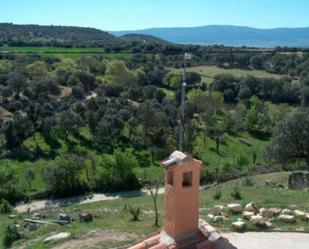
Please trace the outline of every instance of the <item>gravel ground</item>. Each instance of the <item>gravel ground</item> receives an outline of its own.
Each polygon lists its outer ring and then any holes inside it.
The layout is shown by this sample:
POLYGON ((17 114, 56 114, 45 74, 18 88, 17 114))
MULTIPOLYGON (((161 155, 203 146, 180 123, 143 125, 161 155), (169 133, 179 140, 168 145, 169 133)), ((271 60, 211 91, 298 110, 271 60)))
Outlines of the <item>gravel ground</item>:
POLYGON ((227 233, 222 235, 227 238, 233 245, 239 249, 309 249, 309 234, 303 233, 293 233, 271 232, 266 233, 262 232, 250 232, 246 233, 227 233))

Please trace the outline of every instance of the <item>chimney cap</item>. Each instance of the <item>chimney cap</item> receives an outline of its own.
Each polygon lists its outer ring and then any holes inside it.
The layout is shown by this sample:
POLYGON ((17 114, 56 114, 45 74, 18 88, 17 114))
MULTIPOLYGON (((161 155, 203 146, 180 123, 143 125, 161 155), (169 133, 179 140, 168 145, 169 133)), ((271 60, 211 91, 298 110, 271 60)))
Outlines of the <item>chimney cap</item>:
POLYGON ((167 158, 161 162, 164 167, 167 167, 172 165, 176 163, 178 164, 179 163, 184 161, 185 159, 190 158, 189 156, 184 153, 180 151, 176 151, 178 150, 175 151, 167 158))

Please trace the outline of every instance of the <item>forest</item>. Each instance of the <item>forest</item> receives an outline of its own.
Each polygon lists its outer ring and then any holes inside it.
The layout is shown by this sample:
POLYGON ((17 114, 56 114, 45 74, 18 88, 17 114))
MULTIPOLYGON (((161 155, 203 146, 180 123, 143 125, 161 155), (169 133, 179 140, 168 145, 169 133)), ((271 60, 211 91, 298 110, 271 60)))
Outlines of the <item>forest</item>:
POLYGON ((133 36, 118 38, 108 34, 86 29, 79 31, 74 28, 46 28, 39 26, 22 27, 22 31, 10 24, 2 24, 0 29, 1 39, 2 48, 47 46, 73 48, 99 47, 106 53, 128 52, 132 56, 121 59, 110 58, 100 53, 69 58, 60 54, 56 56, 34 52, 30 53, 0 52, 0 200, 5 200, 13 204, 17 201, 46 197, 70 196, 90 192, 119 191, 141 188, 149 179, 159 177, 162 173, 158 162, 178 148, 180 95, 182 80, 180 73, 184 64, 184 52, 192 52, 192 60, 186 62, 187 69, 186 80, 188 86, 185 105, 185 151, 202 160, 204 165, 201 182, 206 183, 221 182, 247 175, 268 172, 309 168, 309 53, 304 50, 281 48, 270 50, 247 48, 235 48, 220 46, 177 45, 147 36, 133 36), (196 67, 215 67, 224 70, 239 69, 250 73, 245 78, 236 74, 222 73, 210 78, 199 72, 196 67), (267 72, 275 77, 261 77, 250 72, 267 72), (77 34, 78 40, 71 36, 69 32, 77 34))

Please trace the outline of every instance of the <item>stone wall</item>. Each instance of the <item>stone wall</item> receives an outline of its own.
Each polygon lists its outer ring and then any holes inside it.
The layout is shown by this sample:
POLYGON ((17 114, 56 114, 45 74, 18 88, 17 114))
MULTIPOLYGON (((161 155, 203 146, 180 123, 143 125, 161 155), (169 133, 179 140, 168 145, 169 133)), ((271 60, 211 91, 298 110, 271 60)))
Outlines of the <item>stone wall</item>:
POLYGON ((301 190, 305 189, 309 189, 309 171, 300 171, 298 172, 292 172, 289 176, 289 189, 301 189, 301 190))

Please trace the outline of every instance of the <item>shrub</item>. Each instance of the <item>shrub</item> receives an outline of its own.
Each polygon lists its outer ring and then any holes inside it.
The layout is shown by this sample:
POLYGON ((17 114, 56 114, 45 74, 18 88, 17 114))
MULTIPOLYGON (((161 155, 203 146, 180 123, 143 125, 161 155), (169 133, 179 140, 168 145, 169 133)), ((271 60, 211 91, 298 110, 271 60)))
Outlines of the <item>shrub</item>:
POLYGON ((217 188, 213 197, 214 200, 219 200, 221 198, 222 194, 222 193, 221 189, 217 188))
POLYGON ((1 199, 0 206, 0 213, 8 213, 12 212, 12 207, 8 201, 3 199, 2 201, 1 199))
POLYGON ((133 172, 133 168, 138 166, 138 162, 132 151, 133 150, 127 150, 123 151, 119 150, 115 150, 113 158, 105 158, 101 166, 98 170, 98 175, 95 181, 95 187, 94 185, 95 190, 106 191, 121 191, 137 189, 141 187, 141 186, 137 178, 133 172))
POLYGON ((236 200, 241 200, 242 198, 240 190, 238 186, 235 186, 233 189, 232 193, 231 191, 231 196, 236 200))
POLYGON ((8 225, 5 231, 5 232, 3 240, 3 244, 5 248, 10 248, 13 243, 18 240, 22 238, 23 236, 21 232, 19 230, 17 224, 10 224, 12 225, 8 225))
POLYGON ((245 177, 242 181, 242 185, 247 187, 251 187, 254 186, 254 183, 251 178, 247 177, 245 177))
POLYGON ((16 168, 9 160, 4 160, 0 161, 0 200, 3 199, 7 200, 8 202, 13 203, 23 198, 23 192, 24 192, 22 188, 19 179, 15 176, 17 175, 16 168))
POLYGON ((132 221, 139 221, 139 217, 141 213, 141 208, 139 207, 134 207, 130 205, 129 206, 129 212, 132 216, 132 221))

